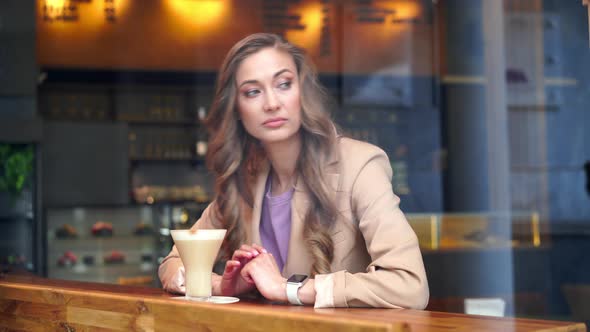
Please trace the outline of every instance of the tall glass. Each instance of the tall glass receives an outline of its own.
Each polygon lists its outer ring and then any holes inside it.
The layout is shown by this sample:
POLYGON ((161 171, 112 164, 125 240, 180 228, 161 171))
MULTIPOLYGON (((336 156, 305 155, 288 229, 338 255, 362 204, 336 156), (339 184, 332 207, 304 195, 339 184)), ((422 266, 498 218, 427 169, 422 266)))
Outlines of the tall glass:
POLYGON ((203 229, 192 233, 188 230, 172 230, 171 234, 185 269, 185 277, 186 297, 191 300, 200 301, 217 302, 212 300, 211 293, 211 281, 213 265, 226 233, 226 229, 203 229))

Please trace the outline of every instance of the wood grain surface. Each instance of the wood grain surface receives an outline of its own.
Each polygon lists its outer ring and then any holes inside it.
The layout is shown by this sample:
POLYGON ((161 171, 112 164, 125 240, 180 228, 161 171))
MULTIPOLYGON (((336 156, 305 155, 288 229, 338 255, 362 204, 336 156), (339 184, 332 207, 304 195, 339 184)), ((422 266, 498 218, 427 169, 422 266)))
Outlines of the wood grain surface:
POLYGON ((175 332, 188 331, 332 331, 336 332, 393 331, 587 331, 583 323, 475 316, 460 314, 414 310, 337 308, 333 309, 322 309, 265 303, 248 300, 226 305, 190 302, 173 296, 155 288, 124 286, 54 280, 28 276, 2 275, 0 279, 0 331, 171 331, 175 332))

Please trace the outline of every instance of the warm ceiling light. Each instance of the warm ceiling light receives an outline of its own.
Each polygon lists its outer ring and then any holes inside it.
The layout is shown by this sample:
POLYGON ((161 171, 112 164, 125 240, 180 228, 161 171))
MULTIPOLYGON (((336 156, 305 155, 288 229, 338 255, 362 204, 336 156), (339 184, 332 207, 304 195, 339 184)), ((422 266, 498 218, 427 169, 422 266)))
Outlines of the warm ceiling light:
POLYGON ((171 0, 167 3, 174 9, 176 13, 200 25, 207 25, 214 21, 219 19, 222 15, 226 6, 224 2, 220 0, 171 0))
POLYGON ((66 4, 66 0, 45 0, 45 4, 48 6, 54 7, 55 8, 60 7, 64 7, 66 4))

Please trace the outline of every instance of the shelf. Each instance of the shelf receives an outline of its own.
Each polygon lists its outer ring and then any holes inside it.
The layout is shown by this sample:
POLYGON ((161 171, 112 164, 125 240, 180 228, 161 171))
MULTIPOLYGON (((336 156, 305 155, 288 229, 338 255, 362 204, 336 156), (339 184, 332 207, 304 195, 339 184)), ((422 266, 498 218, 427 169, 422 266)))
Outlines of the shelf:
POLYGON ((503 246, 500 245, 496 246, 480 246, 476 245, 468 246, 442 247, 437 249, 425 248, 421 247, 421 252, 424 254, 449 253, 454 252, 480 252, 503 251, 510 251, 533 250, 547 250, 551 248, 551 246, 546 244, 538 246, 534 246, 533 244, 518 244, 520 245, 508 246, 509 245, 503 246))
POLYGON ((63 238, 54 237, 50 240, 57 241, 61 241, 65 242, 72 241, 112 241, 123 240, 125 241, 141 239, 152 239, 156 233, 155 229, 152 234, 138 235, 124 235, 102 236, 82 236, 63 238))
POLYGON ((113 263, 111 264, 97 263, 93 265, 88 265, 81 263, 69 267, 63 266, 57 266, 57 265, 53 268, 54 272, 64 272, 81 274, 94 272, 98 270, 104 271, 113 270, 133 270, 148 271, 152 271, 156 264, 152 262, 124 262, 120 263, 113 263))
POLYGON ((113 283, 118 283, 118 278, 123 277, 153 276, 157 268, 157 263, 117 263, 119 264, 99 265, 91 265, 77 264, 71 267, 65 267, 53 266, 49 268, 48 274, 49 278, 56 279, 113 283))
POLYGON ((141 251, 142 249, 155 250, 156 244, 157 234, 141 236, 124 236, 102 237, 93 237, 87 236, 75 238, 62 239, 54 238, 50 238, 48 242, 48 246, 50 253, 57 257, 61 256, 66 251, 73 251, 74 253, 87 252, 96 252, 107 253, 111 250, 130 251, 141 251))
POLYGON ((133 157, 129 159, 133 163, 147 162, 154 163, 180 162, 202 163, 206 162, 205 161, 204 158, 153 158, 143 157, 139 158, 137 157, 133 157))
POLYGON ((200 201, 190 200, 165 200, 155 201, 154 203, 150 204, 146 202, 141 202, 133 201, 133 199, 131 205, 140 206, 151 206, 180 205, 187 206, 185 205, 190 205, 195 206, 199 208, 206 208, 211 202, 212 201, 198 202, 200 201))
POLYGON ((202 125, 197 122, 182 121, 160 120, 130 120, 120 119, 117 121, 126 123, 130 126, 159 126, 182 127, 201 127, 202 125))

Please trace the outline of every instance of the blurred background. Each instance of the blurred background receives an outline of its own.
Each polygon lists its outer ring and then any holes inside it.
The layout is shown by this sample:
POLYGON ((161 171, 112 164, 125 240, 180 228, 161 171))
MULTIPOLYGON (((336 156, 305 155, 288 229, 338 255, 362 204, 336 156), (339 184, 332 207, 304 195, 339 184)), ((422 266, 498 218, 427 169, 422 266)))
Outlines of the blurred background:
POLYGON ((155 270, 172 245, 169 229, 187 228, 198 218, 212 196, 212 179, 204 164, 208 138, 202 124, 212 100, 217 70, 226 52, 236 41, 254 32, 274 32, 307 49, 337 106, 332 115, 347 135, 376 144, 388 153, 394 173, 393 190, 401 197, 401 207, 419 237, 431 289, 429 310, 590 321, 590 224, 590 67, 589 8, 586 0, 80 0, 4 0, 0 2, 0 259, 3 270, 20 269, 52 278, 159 287, 155 270))

